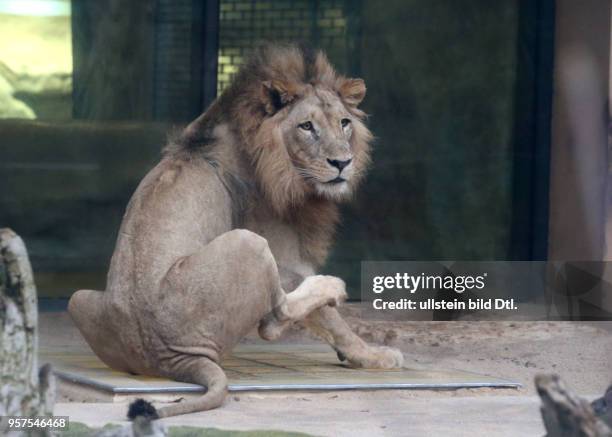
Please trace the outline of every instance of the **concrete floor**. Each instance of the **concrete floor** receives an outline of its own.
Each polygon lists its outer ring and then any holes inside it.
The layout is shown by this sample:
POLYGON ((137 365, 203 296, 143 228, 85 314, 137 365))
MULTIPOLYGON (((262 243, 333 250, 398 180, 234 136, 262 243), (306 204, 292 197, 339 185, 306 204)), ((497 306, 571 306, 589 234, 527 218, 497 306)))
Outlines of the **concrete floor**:
MULTIPOLYGON (((502 396, 468 396, 448 394, 437 396, 411 396, 406 392, 387 392, 380 391, 365 393, 329 393, 311 394, 297 393, 290 395, 271 394, 231 397, 221 409, 171 418, 162 420, 167 425, 210 427, 232 430, 268 429, 305 432, 313 435, 334 437, 379 436, 467 436, 512 437, 543 436, 544 431, 539 414, 539 402, 536 397, 502 396)), ((100 426, 125 415, 126 406, 121 404, 62 404, 56 405, 55 414, 69 416, 71 421, 80 421, 92 426, 100 426)))
MULTIPOLYGON (((539 414, 539 403, 533 388, 533 377, 539 373, 559 373, 574 391, 589 399, 601 395, 612 380, 612 332, 609 324, 594 324, 535 322, 364 322, 352 314, 350 307, 343 310, 353 328, 369 341, 390 344, 403 349, 408 367, 439 368, 452 368, 514 379, 525 384, 521 390, 502 390, 480 389, 436 392, 396 390, 392 391, 305 393, 253 393, 230 396, 223 407, 217 410, 164 419, 168 425, 186 425, 240 430, 253 429, 272 429, 303 432, 325 436, 443 436, 542 436, 544 432, 539 414)), ((123 421, 127 408, 126 404, 110 404, 58 403, 55 410, 55 415, 69 415, 71 420, 94 426, 123 421)), ((40 346, 52 340, 71 344, 83 341, 78 333, 60 328, 66 325, 66 313, 42 313, 40 317, 40 346)), ((302 330, 296 329, 284 341, 314 341, 302 330)), ((249 336, 244 342, 259 341, 253 336, 249 336)))

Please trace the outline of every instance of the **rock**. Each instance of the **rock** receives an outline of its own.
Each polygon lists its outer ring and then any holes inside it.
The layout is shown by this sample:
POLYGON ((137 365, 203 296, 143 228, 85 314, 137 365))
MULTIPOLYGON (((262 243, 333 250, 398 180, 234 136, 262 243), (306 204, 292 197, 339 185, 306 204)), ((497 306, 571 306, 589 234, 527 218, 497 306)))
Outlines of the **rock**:
MULTIPOLYGON (((50 366, 46 365, 39 371, 37 363, 37 296, 31 267, 25 245, 19 236, 9 229, 0 229, 0 358, 0 416, 47 416, 52 414, 53 410, 55 390, 53 375, 50 366)), ((7 423, 4 419, 0 424, 0 435, 5 435, 7 423)))
POLYGON ((591 403, 591 407, 592 407, 597 417, 604 421, 608 426, 612 428, 612 384, 607 390, 605 394, 601 398, 597 399, 591 403))
POLYGON ((36 118, 34 111, 23 102, 17 99, 13 95, 14 91, 7 79, 0 75, 0 118, 21 118, 32 119, 36 118))
POLYGON ((605 422, 598 418, 589 403, 570 392, 557 375, 538 375, 535 379, 535 384, 539 395, 542 401, 541 412, 544 424, 547 431, 547 437, 612 437, 612 431, 605 422))

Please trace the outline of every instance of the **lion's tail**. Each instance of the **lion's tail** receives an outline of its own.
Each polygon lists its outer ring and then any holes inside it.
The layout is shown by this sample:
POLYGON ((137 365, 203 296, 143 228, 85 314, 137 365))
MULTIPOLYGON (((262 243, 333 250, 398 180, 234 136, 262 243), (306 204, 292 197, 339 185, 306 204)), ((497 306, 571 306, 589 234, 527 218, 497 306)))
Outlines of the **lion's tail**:
POLYGON ((227 394, 227 379, 225 374, 221 367, 213 361, 207 358, 201 358, 197 360, 197 366, 193 366, 194 372, 186 378, 190 381, 207 387, 206 393, 198 399, 174 404, 157 409, 147 402, 141 399, 135 401, 129 406, 128 418, 133 419, 141 415, 147 416, 151 418, 162 418, 184 414, 209 410, 221 406, 227 394))

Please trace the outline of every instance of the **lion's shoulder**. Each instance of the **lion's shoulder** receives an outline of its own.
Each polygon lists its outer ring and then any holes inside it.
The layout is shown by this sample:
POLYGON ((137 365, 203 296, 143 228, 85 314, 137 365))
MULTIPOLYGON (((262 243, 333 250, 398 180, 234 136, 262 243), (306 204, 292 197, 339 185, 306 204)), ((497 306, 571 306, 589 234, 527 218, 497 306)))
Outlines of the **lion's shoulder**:
POLYGON ((232 216, 232 202, 231 197, 212 166, 204 160, 186 161, 178 159, 164 158, 146 175, 136 190, 130 201, 126 214, 125 221, 129 222, 134 220, 143 221, 149 224, 157 222, 179 227, 181 222, 187 225, 191 222, 196 223, 204 221, 218 221, 219 217, 227 218, 232 216))

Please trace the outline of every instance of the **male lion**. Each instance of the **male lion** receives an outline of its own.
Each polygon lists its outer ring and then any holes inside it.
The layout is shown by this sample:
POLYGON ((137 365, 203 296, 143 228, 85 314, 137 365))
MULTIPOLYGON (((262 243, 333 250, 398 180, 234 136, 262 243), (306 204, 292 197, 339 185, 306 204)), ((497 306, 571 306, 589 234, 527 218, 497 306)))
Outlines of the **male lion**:
POLYGON ((301 322, 328 342, 351 366, 371 368, 400 368, 404 359, 397 349, 368 345, 353 333, 334 307, 346 298, 344 281, 335 277, 314 275, 327 256, 338 215, 336 203, 349 197, 368 164, 371 135, 363 123, 364 113, 357 108, 365 94, 364 81, 338 76, 322 53, 291 46, 267 46, 259 48, 238 74, 232 85, 197 119, 166 147, 162 161, 142 180, 127 208, 111 262, 106 291, 78 290, 69 301, 69 313, 95 353, 111 368, 132 373, 161 376, 207 386, 208 392, 199 399, 163 407, 156 413, 162 417, 216 408, 223 403, 228 383, 219 362, 255 325, 264 340, 277 339, 290 324, 301 322))

